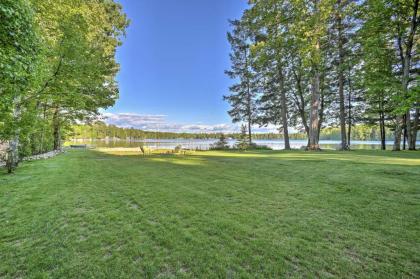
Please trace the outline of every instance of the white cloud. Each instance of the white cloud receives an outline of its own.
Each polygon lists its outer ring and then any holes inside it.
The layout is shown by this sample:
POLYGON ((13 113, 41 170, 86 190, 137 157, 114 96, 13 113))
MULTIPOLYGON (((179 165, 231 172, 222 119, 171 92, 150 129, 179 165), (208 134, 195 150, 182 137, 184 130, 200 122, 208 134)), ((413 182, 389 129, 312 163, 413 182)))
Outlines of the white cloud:
MULTIPOLYGON (((226 133, 233 132, 240 132, 240 125, 238 124, 225 123, 217 124, 189 123, 173 123, 168 121, 166 115, 145 115, 133 113, 103 113, 105 123, 127 128, 131 127, 147 131, 176 132, 205 133, 213 133, 222 132, 226 133)), ((275 126, 270 125, 267 127, 253 127, 254 131, 258 133, 267 132, 278 132, 275 126)))
POLYGON ((166 115, 143 115, 132 113, 116 113, 118 114, 111 113, 103 113, 104 119, 106 123, 115 125, 121 127, 132 127, 140 129, 150 130, 151 129, 155 129, 166 122, 166 115))

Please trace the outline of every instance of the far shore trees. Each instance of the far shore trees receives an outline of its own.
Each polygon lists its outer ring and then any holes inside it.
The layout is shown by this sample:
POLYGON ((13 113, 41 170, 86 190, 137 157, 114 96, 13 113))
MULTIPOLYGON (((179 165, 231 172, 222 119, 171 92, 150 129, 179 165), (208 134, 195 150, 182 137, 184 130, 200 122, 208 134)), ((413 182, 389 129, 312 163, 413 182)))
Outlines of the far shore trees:
MULTIPOLYGON (((127 138, 140 141, 146 139, 173 139, 212 140, 220 138, 221 133, 187 133, 165 132, 146 131, 133 128, 124 128, 113 125, 108 125, 100 121, 98 121, 88 124, 72 125, 70 134, 68 133, 66 138, 70 141, 93 141, 98 140, 119 141, 123 141, 127 138)), ((378 125, 372 124, 355 124, 352 129, 351 140, 372 141, 380 141, 381 135, 378 125)), ((340 140, 340 129, 337 127, 325 127, 320 134, 320 139, 327 140, 340 140)), ((269 133, 252 133, 253 140, 282 140, 284 136, 280 133, 271 132, 269 133)), ((291 133, 289 136, 291 140, 303 140, 307 139, 307 133, 303 131, 296 133, 291 133)), ((386 140, 393 140, 393 133, 387 124, 384 135, 386 140)), ((223 135, 227 138, 237 139, 242 135, 239 133, 227 133, 223 135)), ((246 137, 248 142, 248 133, 246 137)))

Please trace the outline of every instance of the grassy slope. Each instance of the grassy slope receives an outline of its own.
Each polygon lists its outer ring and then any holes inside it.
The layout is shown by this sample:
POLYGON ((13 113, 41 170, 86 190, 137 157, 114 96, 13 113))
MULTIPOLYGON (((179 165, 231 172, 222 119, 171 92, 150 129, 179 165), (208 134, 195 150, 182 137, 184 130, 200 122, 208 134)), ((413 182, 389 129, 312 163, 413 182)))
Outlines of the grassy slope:
POLYGON ((395 278, 420 276, 420 153, 398 153, 371 151, 306 153, 302 152, 271 152, 267 151, 243 153, 204 152, 189 156, 157 156, 143 157, 132 155, 107 154, 91 151, 73 151, 50 160, 25 163, 14 176, 0 175, 0 277, 52 277, 56 278, 117 277, 276 277, 332 277, 395 278))

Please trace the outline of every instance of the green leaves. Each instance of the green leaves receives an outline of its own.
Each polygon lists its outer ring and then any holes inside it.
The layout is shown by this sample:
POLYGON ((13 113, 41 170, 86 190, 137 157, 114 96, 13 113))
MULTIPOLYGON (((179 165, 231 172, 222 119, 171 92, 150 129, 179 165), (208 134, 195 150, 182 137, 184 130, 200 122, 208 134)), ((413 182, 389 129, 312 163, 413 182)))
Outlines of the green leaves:
POLYGON ((116 49, 121 43, 121 39, 129 22, 120 5, 111 0, 95 0, 91 1, 69 0, 3 0, 0 5, 0 42, 2 46, 0 52, 0 118, 3 124, 0 128, 0 139, 7 140, 18 135, 23 143, 20 150, 31 150, 38 153, 51 145, 53 129, 63 129, 76 120, 83 120, 97 114, 99 109, 113 105, 118 95, 118 88, 115 79, 119 67, 115 60, 116 49))

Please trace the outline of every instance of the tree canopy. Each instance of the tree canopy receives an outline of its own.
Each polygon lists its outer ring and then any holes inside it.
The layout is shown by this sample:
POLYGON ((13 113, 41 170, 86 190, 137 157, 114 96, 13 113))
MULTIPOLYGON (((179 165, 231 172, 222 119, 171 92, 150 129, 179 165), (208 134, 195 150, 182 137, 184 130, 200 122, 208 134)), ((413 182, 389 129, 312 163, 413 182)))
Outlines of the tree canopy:
POLYGON ((9 172, 16 167, 20 156, 39 153, 60 148, 64 130, 74 123, 92 118, 99 113, 99 109, 108 107, 113 105, 118 96, 118 87, 115 78, 119 68, 115 58, 116 49, 120 44, 128 23, 126 16, 122 11, 121 5, 111 0, 78 1, 74 0, 43 0, 17 1, 7 0, 0 3, 0 16, 2 24, 0 28, 0 38, 2 45, 0 52, 1 93, 0 98, 0 140, 9 142, 8 159, 9 172))
MULTIPOLYGON (((288 127, 292 126, 306 132, 308 139, 308 149, 315 150, 319 149, 319 141, 322 127, 340 127, 341 150, 349 149, 352 130, 356 124, 377 124, 381 131, 382 148, 385 149, 386 130, 390 127, 394 132, 394 150, 400 150, 403 139, 403 148, 415 149, 419 123, 419 113, 420 99, 418 81, 419 65, 418 0, 394 0, 390 1, 374 0, 355 1, 349 0, 298 0, 292 1, 274 0, 252 0, 240 19, 234 20, 234 34, 240 30, 242 45, 251 50, 247 55, 238 56, 238 43, 228 34, 228 39, 232 46, 232 67, 237 70, 237 65, 249 65, 249 69, 241 68, 241 81, 251 81, 253 95, 246 96, 237 94, 237 85, 230 88, 235 102, 230 101, 232 108, 230 112, 234 121, 250 122, 232 113, 240 110, 249 99, 255 104, 252 113, 255 124, 264 125, 273 124, 283 131, 286 150, 288 147, 288 127), (245 79, 247 73, 255 79, 245 79)), ((232 76, 236 81, 238 75, 232 76)))

